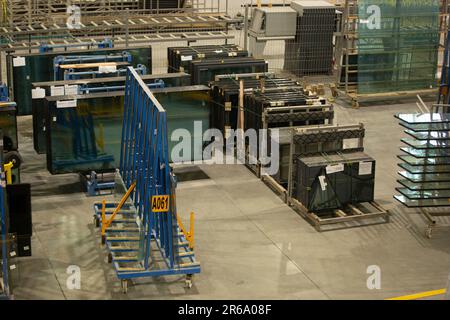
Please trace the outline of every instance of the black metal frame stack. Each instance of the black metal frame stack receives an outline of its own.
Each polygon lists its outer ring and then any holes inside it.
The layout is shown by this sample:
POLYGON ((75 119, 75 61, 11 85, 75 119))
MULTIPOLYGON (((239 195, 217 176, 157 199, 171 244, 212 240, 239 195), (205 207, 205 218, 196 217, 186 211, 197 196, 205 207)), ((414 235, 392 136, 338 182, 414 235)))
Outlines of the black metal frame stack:
POLYGON ((295 6, 292 2, 291 7, 297 10, 300 5, 303 11, 297 18, 297 32, 294 40, 286 40, 285 63, 284 69, 298 76, 315 75, 331 75, 334 54, 333 45, 333 38, 336 27, 336 10, 330 3, 330 7, 312 4, 308 3, 302 3, 302 1, 295 1, 295 6))

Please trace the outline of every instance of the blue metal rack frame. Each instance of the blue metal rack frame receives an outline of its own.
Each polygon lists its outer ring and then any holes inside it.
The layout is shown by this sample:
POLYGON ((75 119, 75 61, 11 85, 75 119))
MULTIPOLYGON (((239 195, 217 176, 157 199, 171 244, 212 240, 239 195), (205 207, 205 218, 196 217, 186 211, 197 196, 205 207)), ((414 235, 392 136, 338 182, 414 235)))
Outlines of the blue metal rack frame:
POLYGON ((129 52, 125 51, 121 54, 111 55, 96 55, 64 56, 58 56, 54 58, 54 80, 56 81, 65 79, 65 71, 61 70, 61 65, 74 64, 96 63, 109 62, 126 62, 131 64, 132 60, 132 56, 129 52))
MULTIPOLYGON (((166 112, 134 69, 130 67, 127 74, 120 166, 118 172, 118 178, 125 190, 136 184, 128 202, 119 212, 121 218, 113 221, 112 226, 106 230, 105 242, 109 253, 109 259, 122 283, 122 289, 126 293, 128 280, 137 278, 154 277, 170 275, 186 275, 186 284, 189 288, 192 284, 192 276, 200 272, 200 265, 195 259, 194 251, 178 223, 175 196, 176 180, 169 165, 169 157, 167 119, 166 112), (151 203, 152 197, 159 195, 169 196, 170 202, 168 212, 162 213, 154 212, 151 203)), ((103 205, 98 203, 94 207, 97 226, 101 226, 103 205)), ((105 217, 111 217, 117 206, 117 203, 106 203, 105 217)))

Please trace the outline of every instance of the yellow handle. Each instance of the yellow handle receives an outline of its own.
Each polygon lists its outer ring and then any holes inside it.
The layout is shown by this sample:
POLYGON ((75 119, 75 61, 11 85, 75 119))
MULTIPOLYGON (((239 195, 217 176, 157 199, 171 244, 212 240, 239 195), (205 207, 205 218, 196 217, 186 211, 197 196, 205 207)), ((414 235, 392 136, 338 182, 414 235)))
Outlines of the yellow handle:
MULTIPOLYGON (((102 236, 105 235, 106 229, 110 227, 116 216, 122 208, 125 203, 131 195, 131 194, 134 190, 136 186, 136 182, 131 185, 131 186, 120 202, 117 208, 116 208, 108 221, 102 221, 102 236)), ((102 207, 102 218, 104 215, 106 203, 106 202, 103 202, 102 207)))
POLYGON ((7 184, 12 184, 12 169, 14 165, 13 162, 9 162, 9 163, 4 165, 4 170, 6 174, 6 180, 7 184))

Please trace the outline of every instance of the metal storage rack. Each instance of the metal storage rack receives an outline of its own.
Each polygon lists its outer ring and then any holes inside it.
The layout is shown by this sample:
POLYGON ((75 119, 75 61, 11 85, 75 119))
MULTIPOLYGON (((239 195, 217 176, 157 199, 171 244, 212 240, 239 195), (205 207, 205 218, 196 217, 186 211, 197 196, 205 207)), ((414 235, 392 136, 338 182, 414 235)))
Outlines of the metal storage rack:
MULTIPOLYGON (((337 88, 333 93, 334 96, 342 95, 351 101, 353 107, 358 108, 360 100, 371 101, 383 99, 393 99, 421 95, 429 95, 435 93, 435 89, 425 88, 417 90, 397 90, 375 93, 364 93, 358 92, 358 41, 359 37, 358 30, 358 26, 360 19, 359 15, 358 4, 364 1, 352 0, 346 0, 338 8, 343 11, 340 23, 337 33, 335 55, 336 64, 337 88)), ((439 30, 438 51, 441 52, 445 49, 445 42, 447 37, 449 24, 449 4, 448 0, 439 0, 440 6, 439 23, 439 30)), ((433 86, 438 86, 437 80, 433 86)), ((378 70, 381 68, 374 68, 378 70)))
POLYGON ((32 5, 30 1, 17 1, 9 0, 6 6, 0 30, 0 50, 19 51, 31 51, 49 43, 53 45, 69 46, 75 44, 93 44, 103 41, 105 37, 110 39, 116 47, 130 44, 171 41, 188 41, 222 39, 232 39, 228 32, 229 25, 239 23, 239 19, 230 18, 224 10, 220 0, 214 0, 212 5, 208 7, 198 1, 194 1, 191 5, 175 9, 143 9, 133 4, 135 2, 115 1, 107 1, 115 5, 105 7, 105 3, 96 1, 83 2, 87 7, 81 6, 81 29, 72 29, 67 27, 66 1, 49 1, 44 4, 32 5))
POLYGON ((115 184, 122 190, 120 203, 103 203, 95 205, 95 223, 102 228, 102 241, 106 244, 109 254, 109 259, 122 283, 122 290, 126 293, 129 279, 174 275, 186 275, 186 286, 192 287, 192 276, 200 272, 200 263, 195 260, 194 245, 193 214, 191 214, 191 229, 187 232, 178 216, 175 197, 176 180, 169 165, 169 156, 166 112, 134 70, 130 68, 127 76, 120 166, 115 184))
POLYGON ((401 161, 399 174, 402 178, 397 181, 402 185, 396 189, 400 194, 393 197, 408 208, 421 208, 424 215, 429 222, 426 231, 427 237, 431 238, 433 231, 437 226, 436 216, 450 216, 450 212, 430 210, 442 207, 450 207, 450 144, 450 114, 427 113, 425 114, 399 114, 395 116, 400 121, 400 125, 404 128, 408 137, 401 140, 406 146, 401 148, 403 154, 398 157, 401 161))

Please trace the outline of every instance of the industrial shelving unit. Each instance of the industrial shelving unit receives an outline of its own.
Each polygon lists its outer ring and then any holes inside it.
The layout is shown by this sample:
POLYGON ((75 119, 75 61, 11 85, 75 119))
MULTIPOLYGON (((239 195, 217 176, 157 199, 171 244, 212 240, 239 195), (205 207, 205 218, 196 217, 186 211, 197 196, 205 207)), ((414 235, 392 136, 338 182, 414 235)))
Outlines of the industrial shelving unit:
POLYGON ((404 153, 398 157, 401 161, 399 174, 402 178, 397 181, 402 186, 396 189, 400 194, 393 197, 408 208, 420 208, 429 223, 426 229, 426 236, 431 238, 433 230, 437 225, 436 216, 450 216, 449 211, 441 211, 432 209, 450 207, 450 145, 450 114, 427 113, 425 114, 399 114, 395 116, 400 121, 400 125, 404 128, 408 137, 401 140, 406 146, 400 149, 404 153))
MULTIPOLYGON (((359 26, 362 22, 360 20, 358 4, 363 1, 353 0, 346 0, 336 6, 342 13, 336 36, 335 60, 337 90, 335 90, 334 96, 341 95, 351 100, 353 107, 358 108, 360 100, 370 101, 384 99, 392 99, 411 96, 422 95, 429 95, 435 93, 436 88, 424 88, 416 90, 396 90, 393 88, 384 92, 363 93, 358 91, 358 56, 359 26)), ((449 21, 449 4, 448 0, 440 0, 439 29, 438 52, 443 52, 448 33, 449 21)), ((378 72, 383 67, 379 64, 373 67, 373 72, 378 72)), ((392 72, 399 72, 395 67, 392 72)), ((404 31, 411 34, 412 30, 404 31)), ((438 87, 437 81, 433 86, 438 87)), ((440 61, 436 67, 439 69, 440 61)), ((417 32, 423 32, 422 29, 417 32)))
POLYGON ((90 2, 89 6, 85 8, 81 6, 81 15, 80 28, 69 28, 67 24, 66 3, 60 15, 54 12, 53 4, 61 1, 52 1, 40 8, 30 7, 28 0, 26 5, 15 3, 7 6, 8 10, 3 12, 4 16, 3 22, 0 26, 0 50, 11 51, 29 51, 38 49, 43 45, 50 44, 64 46, 94 44, 108 38, 117 46, 142 43, 172 41, 194 41, 199 40, 232 39, 228 34, 229 25, 241 21, 229 17, 221 8, 221 0, 215 0, 213 5, 207 7, 195 2, 191 6, 175 9, 133 9, 133 2, 122 2, 127 4, 119 5, 118 1, 112 6, 103 6, 103 1, 90 2))

